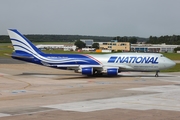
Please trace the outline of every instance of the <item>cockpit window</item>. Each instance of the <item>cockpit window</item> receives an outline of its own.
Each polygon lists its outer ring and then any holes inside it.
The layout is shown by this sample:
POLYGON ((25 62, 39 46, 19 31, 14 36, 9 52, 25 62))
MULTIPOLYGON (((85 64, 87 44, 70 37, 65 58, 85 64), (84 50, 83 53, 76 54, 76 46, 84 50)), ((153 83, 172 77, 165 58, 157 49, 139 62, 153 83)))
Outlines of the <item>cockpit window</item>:
POLYGON ((164 57, 162 54, 160 57, 164 57))

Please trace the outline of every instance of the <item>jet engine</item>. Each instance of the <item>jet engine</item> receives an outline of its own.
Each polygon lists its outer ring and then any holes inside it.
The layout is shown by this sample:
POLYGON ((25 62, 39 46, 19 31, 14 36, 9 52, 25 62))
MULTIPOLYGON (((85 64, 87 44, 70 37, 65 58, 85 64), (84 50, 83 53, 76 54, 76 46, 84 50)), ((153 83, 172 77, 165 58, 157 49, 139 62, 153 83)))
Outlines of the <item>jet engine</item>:
POLYGON ((81 71, 83 75, 93 75, 93 68, 91 67, 86 67, 82 68, 82 71, 81 71))
POLYGON ((102 72, 105 73, 109 76, 117 76, 118 74, 118 68, 104 68, 106 69, 102 72))
POLYGON ((115 67, 111 68, 112 67, 104 68, 103 69, 103 70, 98 69, 100 70, 95 69, 97 70, 95 70, 91 67, 83 67, 77 70, 75 70, 75 72, 82 73, 84 75, 100 75, 107 74, 109 76, 117 76, 119 71, 118 72, 119 69, 115 67))

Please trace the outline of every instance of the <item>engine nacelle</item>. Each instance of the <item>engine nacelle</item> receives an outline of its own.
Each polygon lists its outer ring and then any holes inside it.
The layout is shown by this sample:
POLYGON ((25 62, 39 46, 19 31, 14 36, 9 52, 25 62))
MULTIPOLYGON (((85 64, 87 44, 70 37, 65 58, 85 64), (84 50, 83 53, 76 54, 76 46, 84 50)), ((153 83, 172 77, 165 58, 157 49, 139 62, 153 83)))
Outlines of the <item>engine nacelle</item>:
POLYGON ((117 76, 118 74, 118 68, 107 68, 107 75, 112 76, 117 76))
POLYGON ((85 75, 93 75, 93 68, 89 67, 85 67, 83 68, 82 69, 82 74, 85 75))

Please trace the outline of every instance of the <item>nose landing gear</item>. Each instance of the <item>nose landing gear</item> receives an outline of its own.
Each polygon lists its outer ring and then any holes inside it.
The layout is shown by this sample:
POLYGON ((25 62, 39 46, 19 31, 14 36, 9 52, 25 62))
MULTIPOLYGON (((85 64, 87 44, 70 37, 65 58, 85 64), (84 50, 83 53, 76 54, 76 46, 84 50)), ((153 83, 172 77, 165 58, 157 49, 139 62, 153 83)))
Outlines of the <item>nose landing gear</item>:
POLYGON ((158 73, 160 72, 158 71, 156 71, 155 77, 159 77, 158 73))

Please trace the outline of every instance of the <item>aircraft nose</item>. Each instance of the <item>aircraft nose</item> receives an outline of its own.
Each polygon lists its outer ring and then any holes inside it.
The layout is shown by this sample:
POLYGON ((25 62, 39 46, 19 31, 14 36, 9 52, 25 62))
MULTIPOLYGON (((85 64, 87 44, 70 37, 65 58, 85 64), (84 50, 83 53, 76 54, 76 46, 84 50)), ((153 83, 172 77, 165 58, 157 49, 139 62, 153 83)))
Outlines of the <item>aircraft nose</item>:
POLYGON ((172 62, 172 66, 173 68, 176 64, 173 60, 172 62))
POLYGON ((176 65, 176 63, 174 61, 170 60, 166 63, 166 65, 169 69, 170 68, 176 65))

